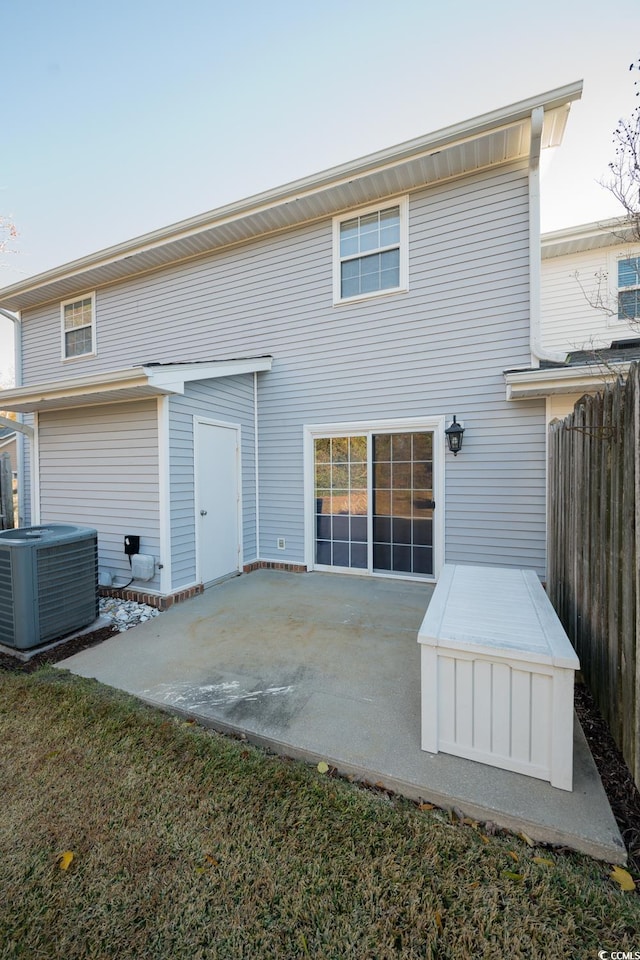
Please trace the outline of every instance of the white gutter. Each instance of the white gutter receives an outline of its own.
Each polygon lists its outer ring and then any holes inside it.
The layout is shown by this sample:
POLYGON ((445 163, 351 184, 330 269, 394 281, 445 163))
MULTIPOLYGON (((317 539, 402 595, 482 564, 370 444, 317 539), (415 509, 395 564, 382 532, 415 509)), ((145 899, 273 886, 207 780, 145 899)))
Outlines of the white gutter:
POLYGON ((530 294, 530 349, 532 356, 532 364, 538 367, 540 359, 563 364, 566 360, 566 353, 561 354, 546 350, 542 345, 541 338, 541 241, 540 218, 540 158, 543 126, 544 122, 544 107, 536 106, 531 113, 531 132, 529 178, 529 241, 530 245, 529 268, 530 294))

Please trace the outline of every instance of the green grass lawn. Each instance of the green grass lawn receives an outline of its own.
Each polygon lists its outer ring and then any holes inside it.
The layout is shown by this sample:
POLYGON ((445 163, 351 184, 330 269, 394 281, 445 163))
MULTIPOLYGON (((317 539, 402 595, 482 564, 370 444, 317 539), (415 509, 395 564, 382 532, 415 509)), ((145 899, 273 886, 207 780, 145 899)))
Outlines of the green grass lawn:
POLYGON ((438 958, 595 958, 598 950, 640 950, 640 895, 622 891, 609 876, 612 867, 576 854, 554 852, 505 834, 487 836, 484 826, 454 822, 449 815, 362 788, 300 763, 279 758, 144 706, 109 689, 49 668, 31 675, 0 673, 0 957, 190 960, 201 958, 438 958), (66 850, 75 854, 66 871, 57 862, 66 850))

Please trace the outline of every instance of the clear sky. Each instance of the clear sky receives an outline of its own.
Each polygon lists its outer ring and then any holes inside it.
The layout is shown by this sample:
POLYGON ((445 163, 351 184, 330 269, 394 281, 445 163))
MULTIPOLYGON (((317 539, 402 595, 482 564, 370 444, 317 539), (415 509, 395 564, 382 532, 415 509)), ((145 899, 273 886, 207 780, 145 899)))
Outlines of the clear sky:
MULTIPOLYGON (((619 117, 628 116, 637 102, 629 64, 640 56, 640 2, 620 0, 612 13, 598 0, 539 0, 533 5, 494 0, 460 0, 450 4, 428 0, 325 0, 321 3, 304 0, 90 0, 0 0, 3 88, 0 100, 0 214, 12 216, 20 234, 14 253, 0 255, 0 287, 86 254, 168 224, 579 79, 584 79, 583 99, 572 107, 564 142, 544 166, 542 229, 549 230, 617 215, 621 212, 610 194, 598 185, 612 156, 611 134, 619 117)), ((0 316, 0 384, 11 362, 11 323, 0 316)))

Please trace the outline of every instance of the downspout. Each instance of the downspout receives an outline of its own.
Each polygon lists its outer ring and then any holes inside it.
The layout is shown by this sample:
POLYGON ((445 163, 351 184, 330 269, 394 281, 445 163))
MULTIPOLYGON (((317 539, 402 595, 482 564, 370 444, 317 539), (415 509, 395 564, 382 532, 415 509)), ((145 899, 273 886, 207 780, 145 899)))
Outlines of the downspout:
MULTIPOLYGON (((18 500, 18 525, 23 526, 24 516, 24 437, 26 434, 33 441, 33 431, 31 427, 23 423, 23 417, 20 413, 16 425, 17 432, 18 500)), ((23 386, 22 367, 22 328, 20 316, 0 307, 0 314, 14 323, 14 365, 15 387, 23 386)), ((33 456, 33 446, 31 451, 33 456)))
POLYGON ((532 357, 532 366, 538 367, 540 360, 562 363, 566 362, 566 353, 562 354, 547 350, 542 346, 541 338, 541 240, 540 217, 540 158, 544 117, 544 109, 540 106, 533 110, 531 116, 531 135, 529 165, 529 240, 530 246, 529 259, 530 311, 530 350, 532 357))
MULTIPOLYGON (((566 354, 561 355, 544 349, 541 342, 541 240, 540 217, 540 158, 544 116, 543 107, 536 107, 531 113, 531 140, 530 149, 529 182, 530 302, 530 349, 532 366, 539 367, 541 360, 563 363, 566 361, 566 354)), ((544 436, 545 442, 545 580, 547 576, 549 548, 549 486, 548 463, 548 430, 545 425, 544 436)), ((545 424, 547 419, 548 397, 545 401, 545 424)))

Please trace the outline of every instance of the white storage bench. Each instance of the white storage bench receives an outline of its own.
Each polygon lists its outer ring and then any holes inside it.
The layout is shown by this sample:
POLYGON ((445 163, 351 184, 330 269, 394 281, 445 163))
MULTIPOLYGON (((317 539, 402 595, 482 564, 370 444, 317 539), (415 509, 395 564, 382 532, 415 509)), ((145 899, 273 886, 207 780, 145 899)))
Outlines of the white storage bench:
POLYGON ((441 751, 550 781, 553 786, 571 791, 573 766, 573 699, 574 673, 579 667, 578 658, 534 570, 445 564, 418 634, 421 652, 422 749, 434 753, 441 751))

